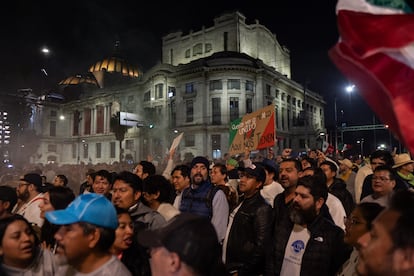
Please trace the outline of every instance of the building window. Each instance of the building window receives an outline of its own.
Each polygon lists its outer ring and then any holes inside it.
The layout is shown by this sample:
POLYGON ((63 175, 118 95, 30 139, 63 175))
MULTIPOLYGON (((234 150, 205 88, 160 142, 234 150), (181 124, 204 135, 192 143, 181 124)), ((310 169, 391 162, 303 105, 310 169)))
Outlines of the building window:
POLYGON ((102 144, 100 143, 96 143, 96 158, 101 158, 101 156, 102 144))
POLYGON ((54 136, 52 137, 56 136, 56 121, 50 121, 50 136, 54 136))
POLYGON ((88 158, 88 145, 87 143, 83 143, 83 157, 84 159, 88 158))
POLYGON ((193 83, 186 83, 185 86, 185 94, 191 94, 195 92, 194 85, 193 83))
POLYGON ((104 106, 100 105, 101 106, 96 106, 96 133, 101 134, 104 132, 104 106))
POLYGON ((130 151, 134 150, 134 140, 130 139, 128 140, 126 140, 125 143, 125 148, 128 150, 132 150, 130 151))
POLYGON ((80 123, 81 121, 80 112, 76 110, 73 115, 73 136, 78 136, 79 134, 80 123))
POLYGON ((191 100, 187 100, 186 103, 186 122, 192 122, 194 118, 194 116, 193 101, 191 100))
POLYGON ((85 135, 89 135, 91 132, 91 110, 90 108, 86 108, 84 111, 84 133, 85 135))
POLYGON ((220 125, 221 123, 221 99, 219 98, 212 98, 212 124, 215 125, 220 125))
POLYGON ((114 142, 110 142, 110 158, 115 158, 116 150, 116 143, 114 142))
POLYGON ((176 88, 171 86, 168 86, 168 98, 171 98, 176 96, 176 88))
POLYGON ((281 90, 277 89, 274 91, 276 92, 275 97, 278 98, 279 98, 280 91, 281 90))
POLYGON ((48 152, 57 152, 57 145, 55 144, 48 144, 48 152))
POLYGON ((213 156, 214 159, 220 159, 222 157, 221 154, 221 137, 222 136, 213 134, 211 137, 213 156))
POLYGON ((227 85, 227 89, 232 90, 232 89, 236 90, 240 90, 240 80, 238 79, 228 79, 227 85))
POLYGON ((184 141, 186 147, 190 147, 195 146, 195 136, 193 135, 185 135, 184 138, 185 138, 184 141))
POLYGON ((52 117, 56 117, 57 115, 57 111, 55 110, 51 110, 50 113, 51 118, 52 117))
POLYGON ((207 53, 211 51, 212 49, 212 44, 210 43, 206 43, 205 46, 205 53, 207 53))
POLYGON ((191 50, 189 49, 188 48, 185 52, 185 58, 190 58, 191 54, 191 50))
POLYGON ((292 100, 292 105, 295 106, 296 106, 296 99, 294 96, 292 100))
POLYGON ((254 92, 254 82, 252 81, 247 80, 246 83, 246 91, 254 92))
POLYGON ((271 86, 268 84, 266 84, 265 89, 265 95, 267 96, 271 96, 271 86))
POLYGON ((163 98, 163 88, 164 84, 160 83, 162 84, 159 84, 155 85, 155 95, 156 93, 155 98, 158 99, 163 98))
POLYGON ((150 91, 148 91, 144 93, 144 102, 149 102, 151 99, 151 95, 150 91))
POLYGON ((222 90, 223 89, 222 85, 222 81, 220 80, 211 80, 210 83, 210 91, 218 90, 222 90))
POLYGON ((285 101, 285 98, 286 94, 284 93, 282 93, 282 97, 281 100, 284 101, 285 101))
POLYGON ((203 46, 201 43, 196 44, 193 48, 193 56, 200 55, 202 54, 203 46))
POLYGON ((287 103, 290 103, 291 101, 291 96, 289 94, 287 97, 287 103))
POLYGON ((239 98, 235 97, 230 97, 230 103, 229 108, 230 106, 230 121, 232 121, 239 118, 239 98))
POLYGON ((170 123, 171 121, 171 127, 175 127, 176 125, 176 105, 175 101, 171 101, 171 107, 170 105, 171 111, 171 116, 170 121, 171 119, 170 123))
POLYGON ((247 98, 246 101, 246 113, 252 113, 253 111, 253 105, 252 100, 251 98, 247 98))
POLYGON ((74 160, 77 156, 77 144, 73 143, 72 146, 72 157, 74 160))

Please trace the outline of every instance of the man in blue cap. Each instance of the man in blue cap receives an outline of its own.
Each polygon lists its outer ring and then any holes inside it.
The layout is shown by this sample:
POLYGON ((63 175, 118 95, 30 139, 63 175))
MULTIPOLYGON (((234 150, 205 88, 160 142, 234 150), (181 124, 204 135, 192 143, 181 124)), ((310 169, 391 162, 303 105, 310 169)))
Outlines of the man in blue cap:
POLYGON ((61 266, 57 275, 75 275, 79 274, 86 275, 131 275, 127 268, 114 256, 108 251, 115 240, 115 231, 118 226, 117 214, 115 208, 112 204, 105 196, 93 193, 79 195, 66 209, 47 212, 45 215, 46 219, 53 224, 62 225, 55 236, 58 245, 57 254, 64 256, 70 266, 65 265, 61 266))

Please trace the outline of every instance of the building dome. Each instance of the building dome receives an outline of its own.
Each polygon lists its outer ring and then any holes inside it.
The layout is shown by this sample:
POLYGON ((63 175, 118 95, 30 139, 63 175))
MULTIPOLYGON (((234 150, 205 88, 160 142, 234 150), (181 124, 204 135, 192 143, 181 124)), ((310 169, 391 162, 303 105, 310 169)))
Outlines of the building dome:
POLYGON ((122 76, 133 78, 138 78, 141 74, 138 69, 138 68, 133 66, 129 64, 123 59, 119 57, 113 56, 105 58, 103 60, 99 61, 94 64, 89 68, 89 72, 94 73, 102 71, 110 73, 118 73, 122 74, 122 76))
POLYGON ((59 85, 72 85, 85 84, 89 84, 97 86, 99 86, 98 83, 95 78, 92 74, 83 75, 79 74, 76 74, 78 75, 68 77, 63 80, 59 82, 59 85))

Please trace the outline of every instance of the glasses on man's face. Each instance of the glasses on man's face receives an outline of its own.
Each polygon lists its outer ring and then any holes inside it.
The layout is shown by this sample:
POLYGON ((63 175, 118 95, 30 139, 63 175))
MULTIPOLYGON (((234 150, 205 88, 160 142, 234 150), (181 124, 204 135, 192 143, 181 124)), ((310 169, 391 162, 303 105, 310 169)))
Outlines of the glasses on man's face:
POLYGON ((383 182, 388 181, 391 179, 386 177, 380 176, 373 176, 372 179, 372 181, 379 181, 383 182))
POLYGON ((364 224, 364 223, 359 221, 354 218, 351 217, 351 218, 344 217, 344 224, 347 225, 353 225, 364 224))

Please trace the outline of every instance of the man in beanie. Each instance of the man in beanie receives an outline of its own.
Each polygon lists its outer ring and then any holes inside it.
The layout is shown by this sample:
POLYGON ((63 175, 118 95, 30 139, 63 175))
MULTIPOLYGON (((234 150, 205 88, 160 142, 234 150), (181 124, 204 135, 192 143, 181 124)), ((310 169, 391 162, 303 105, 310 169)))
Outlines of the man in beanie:
POLYGON ((191 185, 182 192, 182 197, 179 210, 183 213, 191 213, 211 218, 212 223, 216 230, 220 243, 224 238, 227 226, 229 211, 228 203, 225 195, 223 191, 211 184, 209 177, 209 162, 205 157, 197 156, 191 161, 191 185))

